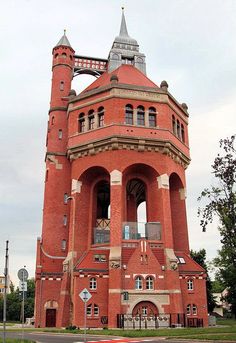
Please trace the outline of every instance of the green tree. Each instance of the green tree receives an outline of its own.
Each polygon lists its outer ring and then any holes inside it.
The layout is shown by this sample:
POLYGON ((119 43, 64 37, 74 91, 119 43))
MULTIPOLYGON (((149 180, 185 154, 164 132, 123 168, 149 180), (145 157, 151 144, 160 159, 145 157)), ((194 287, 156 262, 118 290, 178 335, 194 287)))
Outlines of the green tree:
MULTIPOLYGON (((11 282, 10 288, 10 292, 7 296, 6 303, 7 307, 6 310, 6 315, 7 321, 21 321, 22 297, 17 286, 16 290, 14 286, 11 282)), ((34 302, 35 290, 34 279, 31 279, 27 280, 27 291, 25 299, 25 307, 24 305, 25 318, 32 317, 34 313, 34 302)), ((2 322, 3 306, 3 299, 1 296, 0 301, 0 319, 2 322)))
POLYGON ((201 249, 198 251, 191 250, 190 253, 190 255, 193 259, 195 261, 201 266, 204 268, 207 274, 206 286, 207 298, 208 313, 212 312, 216 304, 213 294, 212 287, 212 282, 210 279, 208 272, 208 268, 206 260, 206 251, 205 249, 201 249))
POLYGON ((208 226, 216 216, 219 221, 219 231, 220 231, 222 247, 218 254, 218 256, 215 260, 216 266, 219 268, 217 277, 228 291, 227 301, 229 301, 232 305, 232 311, 236 318, 236 151, 234 147, 235 135, 230 138, 220 140, 220 147, 223 151, 223 154, 217 154, 212 166, 212 172, 215 177, 217 185, 203 190, 198 200, 204 200, 206 201, 205 207, 199 208, 198 213, 201 218, 201 225, 204 232, 208 226))

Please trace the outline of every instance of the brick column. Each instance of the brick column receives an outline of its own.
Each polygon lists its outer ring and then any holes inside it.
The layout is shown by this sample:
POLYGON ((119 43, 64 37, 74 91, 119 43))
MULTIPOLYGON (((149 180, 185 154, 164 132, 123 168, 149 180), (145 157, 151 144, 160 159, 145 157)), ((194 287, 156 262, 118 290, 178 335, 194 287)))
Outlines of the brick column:
POLYGON ((169 292, 170 306, 170 312, 175 313, 183 313, 183 307, 179 276, 177 261, 174 251, 173 234, 172 230, 171 207, 170 203, 169 182, 169 177, 166 173, 157 178, 159 193, 160 191, 161 207, 161 214, 162 236, 165 243, 165 255, 166 259, 165 272, 165 280, 166 288, 169 292))
POLYGON ((109 268, 109 274, 108 315, 108 324, 109 328, 113 328, 117 327, 117 314, 121 314, 121 290, 122 286, 121 279, 121 249, 122 229, 123 215, 122 217, 123 208, 122 175, 121 171, 116 170, 111 171, 111 177, 110 206, 111 210, 110 219, 110 245, 109 268))

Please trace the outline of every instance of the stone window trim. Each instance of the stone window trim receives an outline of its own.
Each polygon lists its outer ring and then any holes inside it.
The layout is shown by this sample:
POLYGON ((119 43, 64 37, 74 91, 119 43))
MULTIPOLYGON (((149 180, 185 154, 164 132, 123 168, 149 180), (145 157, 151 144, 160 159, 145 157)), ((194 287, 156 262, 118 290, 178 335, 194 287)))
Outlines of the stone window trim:
POLYGON ((91 277, 89 280, 89 286, 90 290, 97 290, 97 279, 95 277, 91 277))
POLYGON ((143 290, 143 278, 140 276, 136 276, 135 279, 135 289, 138 290, 143 290))
POLYGON ((187 287, 188 291, 193 291, 194 289, 194 283, 193 279, 188 279, 187 282, 187 287))

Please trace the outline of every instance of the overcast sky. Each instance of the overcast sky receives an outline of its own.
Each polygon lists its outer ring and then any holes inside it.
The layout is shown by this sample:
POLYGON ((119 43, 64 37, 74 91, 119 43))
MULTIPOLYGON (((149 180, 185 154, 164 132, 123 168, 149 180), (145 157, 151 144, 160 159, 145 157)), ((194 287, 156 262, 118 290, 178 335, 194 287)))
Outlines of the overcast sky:
MULTIPOLYGON (((52 50, 63 34, 63 29, 67 28, 67 36, 77 54, 107 58, 112 42, 119 31, 121 16, 121 6, 124 6, 129 35, 137 40, 140 46, 140 51, 146 54, 147 76, 159 85, 163 79, 169 82, 169 90, 180 103, 187 102, 189 109, 189 132, 192 162, 187 171, 187 205, 190 246, 194 249, 206 248, 208 259, 213 258, 219 245, 219 235, 215 224, 209 227, 207 233, 202 233, 197 216, 197 199, 202 189, 213 182, 210 166, 219 149, 218 140, 236 133, 236 43, 235 39, 236 25, 236 0, 122 0, 52 0, 48 1, 24 0, 0 0, 0 41, 1 45, 0 60, 1 101, 0 170, 0 217, 1 221, 0 266, 0 273, 3 273, 5 241, 9 238, 10 266, 11 279, 16 283, 17 279, 16 274, 18 269, 26 264, 30 277, 34 277, 36 240, 41 233, 45 164, 44 164, 46 133, 50 95, 52 50)), ((77 92, 82 90, 86 83, 94 81, 92 77, 80 76, 73 81, 73 87, 77 92)))

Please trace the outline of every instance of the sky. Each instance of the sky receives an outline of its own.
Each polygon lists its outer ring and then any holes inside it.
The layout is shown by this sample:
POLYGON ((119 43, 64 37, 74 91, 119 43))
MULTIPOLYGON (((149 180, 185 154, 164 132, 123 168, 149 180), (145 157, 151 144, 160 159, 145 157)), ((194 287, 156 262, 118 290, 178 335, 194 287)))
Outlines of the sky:
MULTIPOLYGON (((114 39, 119 33, 122 6, 124 6, 128 31, 130 36, 138 41, 141 52, 146 54, 147 76, 158 85, 164 80, 168 81, 170 93, 181 103, 186 102, 189 108, 189 136, 192 162, 186 172, 187 178, 187 207, 190 247, 196 250, 205 247, 209 261, 215 256, 221 244, 216 222, 209 226, 206 233, 202 233, 197 215, 198 203, 197 199, 201 191, 214 182, 211 172, 211 165, 219 149, 219 140, 236 133, 236 43, 235 39, 236 25, 236 0, 122 0, 66 0, 40 0, 0 0, 0 42, 1 46, 0 59, 1 104, 0 165, 0 217, 1 221, 0 260, 0 275, 4 268, 5 242, 9 239, 9 264, 10 276, 14 283, 18 284, 17 271, 25 265, 30 277, 34 277, 36 246, 36 240, 41 233, 45 166, 44 162, 45 152, 46 132, 50 95, 52 50, 63 34, 63 30, 67 29, 67 37, 77 54, 106 58, 114 39)), ((73 87, 78 93, 94 80, 92 76, 79 76, 74 79, 73 87)))

